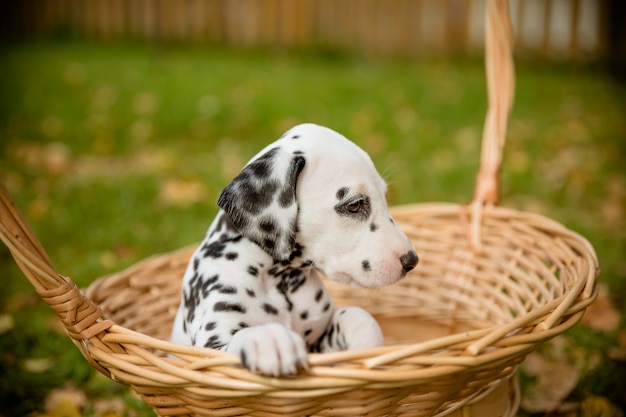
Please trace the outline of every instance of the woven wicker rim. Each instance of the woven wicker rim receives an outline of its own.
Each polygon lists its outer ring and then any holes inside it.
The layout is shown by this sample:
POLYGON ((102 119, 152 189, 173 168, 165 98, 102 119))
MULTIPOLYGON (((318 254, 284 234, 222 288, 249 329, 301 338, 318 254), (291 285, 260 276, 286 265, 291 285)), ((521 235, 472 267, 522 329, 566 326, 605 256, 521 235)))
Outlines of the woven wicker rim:
MULTIPOLYGON (((56 272, 42 247, 6 193, 0 188, 0 235, 36 291, 62 319, 68 334, 94 368, 111 378, 129 384, 162 415, 322 415, 326 416, 369 415, 444 416, 487 395, 514 372, 518 364, 539 344, 574 326, 597 295, 598 260, 592 247, 583 237, 542 216, 494 206, 499 200, 499 175, 507 121, 513 100, 514 78, 511 54, 512 33, 508 16, 508 1, 487 0, 486 61, 489 107, 485 123, 481 161, 473 202, 468 205, 440 203, 410 205, 392 208, 393 217, 416 245, 421 255, 421 265, 398 285, 368 293, 327 283, 337 304, 360 304, 384 321, 431 321, 453 329, 462 324, 465 329, 423 341, 396 343, 375 349, 309 355, 309 370, 294 378, 268 378, 243 370, 237 357, 216 350, 176 345, 165 341, 180 295, 180 278, 194 247, 145 259, 127 270, 95 281, 83 295, 72 281, 56 272)), ((505 415, 515 415, 515 403, 505 415)))

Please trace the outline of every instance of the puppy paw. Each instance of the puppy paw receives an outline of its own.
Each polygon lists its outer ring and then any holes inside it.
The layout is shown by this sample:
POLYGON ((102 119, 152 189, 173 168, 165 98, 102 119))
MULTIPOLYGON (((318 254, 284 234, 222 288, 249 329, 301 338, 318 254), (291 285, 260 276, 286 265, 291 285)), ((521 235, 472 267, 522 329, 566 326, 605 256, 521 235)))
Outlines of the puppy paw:
POLYGON ((334 319, 343 332, 344 349, 352 350, 357 349, 364 349, 382 346, 384 342, 383 334, 376 320, 367 312, 361 308, 357 307, 346 307, 335 311, 334 319))
POLYGON ((239 355, 244 366, 251 371, 265 375, 274 377, 297 374, 299 368, 307 368, 307 351, 303 339, 296 333, 277 323, 271 323, 265 325, 245 328, 236 332, 226 351, 239 355))

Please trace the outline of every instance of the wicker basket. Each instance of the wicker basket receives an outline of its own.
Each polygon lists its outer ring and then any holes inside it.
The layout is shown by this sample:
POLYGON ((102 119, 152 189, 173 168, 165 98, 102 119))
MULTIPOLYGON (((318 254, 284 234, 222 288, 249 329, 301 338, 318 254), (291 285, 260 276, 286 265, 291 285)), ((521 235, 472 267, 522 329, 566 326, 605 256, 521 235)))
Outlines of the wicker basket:
POLYGON ((114 380, 131 386, 159 415, 258 416, 515 416, 520 399, 514 373, 521 361, 541 343, 574 326, 597 295, 596 277, 600 269, 593 249, 585 239, 556 222, 534 214, 497 207, 499 171, 505 132, 513 94, 513 72, 510 48, 511 39, 507 1, 489 0, 487 10, 487 69, 489 104, 483 140, 483 151, 474 199, 470 205, 442 204, 419 204, 393 208, 391 213, 419 250, 421 264, 397 285, 377 290, 357 290, 326 282, 338 305, 361 305, 377 317, 386 336, 387 345, 376 349, 309 355, 310 369, 290 378, 268 378, 246 371, 235 356, 211 349, 186 347, 167 342, 180 297, 182 275, 194 247, 149 258, 122 272, 96 280, 83 294, 72 281, 58 274, 4 190, 0 190, 0 236, 37 292, 61 318, 70 337, 93 367, 114 380))

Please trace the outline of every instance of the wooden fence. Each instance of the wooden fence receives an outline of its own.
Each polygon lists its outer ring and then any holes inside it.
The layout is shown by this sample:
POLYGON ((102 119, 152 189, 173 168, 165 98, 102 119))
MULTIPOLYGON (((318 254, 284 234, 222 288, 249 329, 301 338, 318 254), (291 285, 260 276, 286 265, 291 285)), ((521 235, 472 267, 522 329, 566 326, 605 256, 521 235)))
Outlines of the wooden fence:
MULTIPOLYGON (((62 33, 104 40, 126 38, 154 41, 208 42, 239 46, 302 47, 320 46, 377 55, 406 56, 458 53, 469 54, 482 51, 485 0, 17 0, 3 6, 4 12, 0 18, 0 36, 10 39, 38 36, 48 36, 62 33)), ((606 25, 608 0, 510 0, 518 54, 560 59, 595 59, 604 57, 607 48, 606 25)))

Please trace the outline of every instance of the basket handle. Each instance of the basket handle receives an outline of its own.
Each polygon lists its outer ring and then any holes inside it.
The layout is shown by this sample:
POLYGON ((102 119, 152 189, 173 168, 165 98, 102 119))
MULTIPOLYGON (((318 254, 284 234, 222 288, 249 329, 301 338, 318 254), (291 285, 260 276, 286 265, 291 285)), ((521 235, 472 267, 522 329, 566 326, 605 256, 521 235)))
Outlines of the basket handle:
POLYGON ((112 322, 106 320, 100 308, 83 294, 71 280, 61 275, 56 271, 42 246, 20 213, 4 188, 0 184, 0 238, 9 249, 17 264, 43 300, 53 309, 63 322, 69 336, 76 342, 91 338, 102 331, 112 326, 112 322))
POLYGON ((472 224, 470 236, 473 249, 479 251, 481 246, 480 227, 482 215, 482 208, 486 205, 495 205, 499 202, 500 182, 500 173, 508 120, 513 104, 515 85, 515 78, 512 54, 514 39, 510 17, 508 0, 488 0, 486 9, 485 32, 485 65, 487 81, 488 105, 482 139, 480 168, 477 175, 472 204, 472 224))

